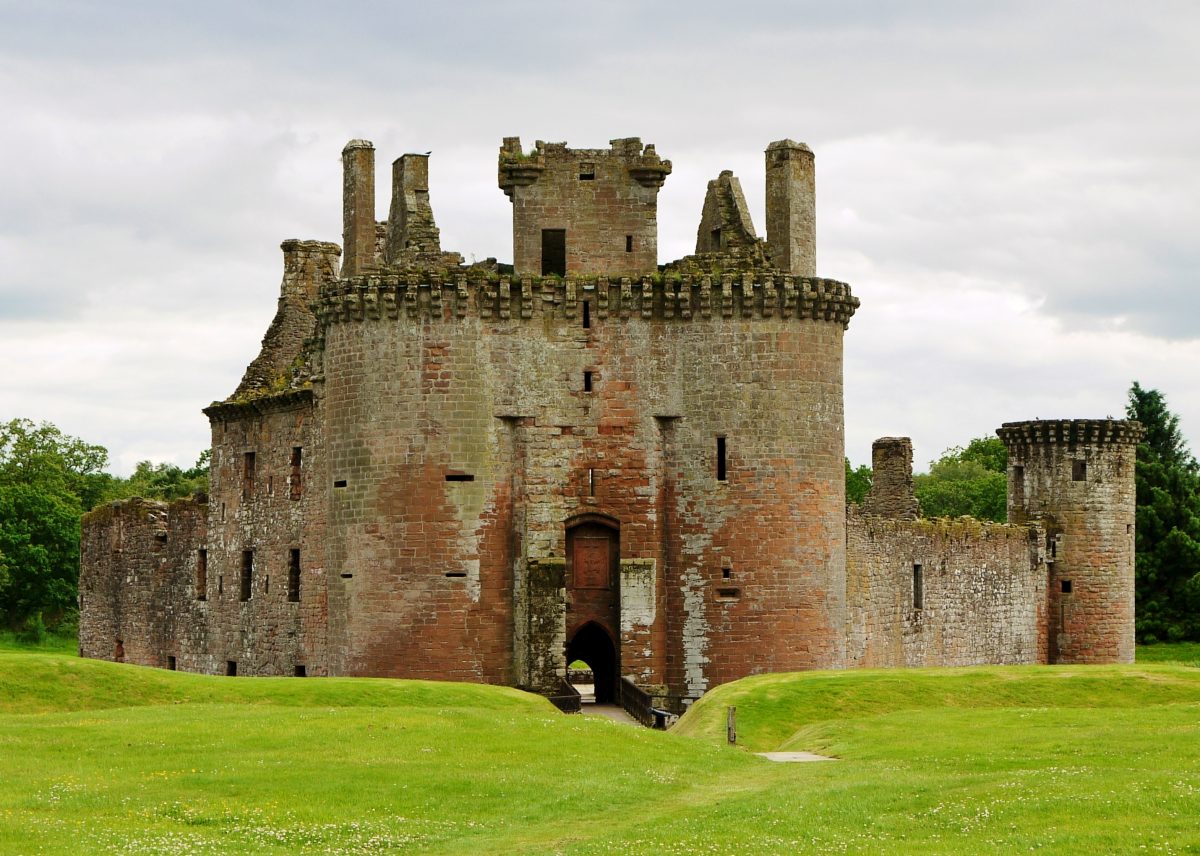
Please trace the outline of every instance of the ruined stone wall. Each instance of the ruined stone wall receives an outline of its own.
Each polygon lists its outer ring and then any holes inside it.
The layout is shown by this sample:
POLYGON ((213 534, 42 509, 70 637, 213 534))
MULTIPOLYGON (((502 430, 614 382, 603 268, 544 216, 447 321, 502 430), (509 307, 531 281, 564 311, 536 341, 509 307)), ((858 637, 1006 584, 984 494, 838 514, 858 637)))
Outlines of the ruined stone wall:
POLYGON ((303 367, 301 358, 305 342, 314 336, 316 319, 311 310, 321 284, 337 278, 340 249, 336 244, 314 241, 287 240, 280 245, 284 255, 284 271, 276 313, 264 337, 259 355, 251 362, 234 394, 234 398, 281 391, 289 387, 303 367))
POLYGON ((841 337, 856 303, 843 284, 823 281, 504 281, 436 283, 374 276, 337 284, 323 295, 324 395, 332 488, 329 546, 331 614, 346 616, 336 643, 337 672, 543 684, 551 665, 562 674, 562 642, 575 627, 569 598, 561 615, 538 613, 549 598, 533 597, 564 559, 567 520, 592 512, 619 520, 621 565, 621 672, 693 697, 716 683, 760 671, 840 665, 844 616, 844 500, 841 337), (725 479, 717 478, 718 436, 726 446, 725 479))
POLYGON ((1049 420, 1005 424, 998 432, 1009 450, 1009 518, 1015 521, 1039 521, 1048 535, 1046 554, 1050 569, 1048 593, 1048 626, 1051 663, 1131 663, 1134 659, 1134 546, 1136 445, 1143 434, 1139 422, 1108 420, 1049 420))
POLYGON ((566 274, 573 276, 599 275, 640 275, 654 272, 657 267, 657 194, 672 166, 658 157, 652 145, 643 146, 638 138, 612 140, 610 149, 569 149, 565 143, 538 142, 532 155, 522 152, 519 138, 506 138, 500 152, 499 183, 513 203, 514 269, 518 275, 542 275, 543 230, 566 230, 566 274))
POLYGON ((919 505, 914 493, 912 447, 910 437, 885 437, 874 441, 872 449, 872 486, 864 500, 862 510, 866 514, 903 519, 915 519, 919 514, 919 505))
POLYGON ((235 662, 237 675, 294 675, 300 665, 307 676, 329 673, 326 645, 327 604, 324 554, 325 518, 325 484, 324 445, 312 393, 303 390, 241 404, 216 405, 207 409, 212 427, 208 561, 207 620, 212 664, 208 671, 225 674, 235 662), (292 569, 298 558, 299 574, 298 600, 292 569), (250 569, 248 592, 243 589, 243 570, 250 569))
POLYGON ((853 507, 847 513, 847 665, 859 667, 950 666, 1047 662, 1046 605, 1047 574, 1041 550, 1042 531, 1038 527, 984 523, 966 518, 926 520, 893 519, 861 513, 853 507))
POLYGON ((179 669, 204 670, 206 663, 206 630, 204 606, 195 604, 197 564, 206 542, 206 504, 202 498, 164 503, 136 498, 104 505, 86 514, 82 523, 80 597, 80 655, 166 668, 176 664, 179 669))

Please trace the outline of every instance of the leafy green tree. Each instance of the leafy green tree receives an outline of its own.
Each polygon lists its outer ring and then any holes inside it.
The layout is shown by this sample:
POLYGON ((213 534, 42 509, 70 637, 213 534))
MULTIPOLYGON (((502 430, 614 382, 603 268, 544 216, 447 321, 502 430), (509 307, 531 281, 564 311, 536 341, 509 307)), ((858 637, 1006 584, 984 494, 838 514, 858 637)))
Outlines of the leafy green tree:
POLYGON ((861 465, 856 468, 852 467, 850 460, 846 457, 845 462, 846 496, 847 502, 860 505, 871 489, 873 476, 872 468, 867 465, 861 465))
POLYGON ((914 475, 914 489, 924 517, 944 517, 971 516, 982 520, 1007 521, 1007 451, 1002 441, 991 436, 972 440, 966 447, 956 447, 946 450, 938 460, 931 462, 929 473, 914 475))
POLYGON ((1127 416, 1143 424, 1147 433, 1137 450, 1136 479, 1136 630, 1141 641, 1200 639, 1200 467, 1187 446, 1180 429, 1178 416, 1170 412, 1161 391, 1144 389, 1135 381, 1130 389, 1127 416))
POLYGON ((143 461, 138 463, 133 474, 119 485, 115 492, 121 497, 140 496, 145 498, 169 501, 188 497, 198 492, 207 492, 209 483, 209 463, 210 451, 206 449, 192 468, 184 469, 172 464, 143 461))
POLYGON ((80 519, 83 512, 108 497, 116 480, 103 471, 108 462, 106 449, 67 435, 48 423, 37 425, 27 419, 15 419, 0 425, 0 617, 13 628, 33 619, 40 623, 43 612, 53 621, 73 610, 76 597, 79 557, 80 519))

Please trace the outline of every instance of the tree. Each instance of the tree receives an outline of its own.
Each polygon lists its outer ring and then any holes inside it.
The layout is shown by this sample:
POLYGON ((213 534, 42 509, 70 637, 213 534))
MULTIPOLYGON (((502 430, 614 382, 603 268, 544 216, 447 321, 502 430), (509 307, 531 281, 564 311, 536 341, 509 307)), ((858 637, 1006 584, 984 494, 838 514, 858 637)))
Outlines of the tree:
POLYGON ((1171 413, 1161 391, 1144 389, 1135 380, 1129 392, 1127 416, 1142 423, 1147 432, 1138 447, 1136 469, 1136 630, 1141 641, 1200 639, 1200 467, 1184 441, 1177 415, 1171 413))
POLYGON ((0 426, 0 617, 13 628, 46 612, 52 622, 75 607, 79 559, 80 518, 83 511, 108 498, 116 480, 103 471, 108 459, 106 449, 67 435, 48 423, 37 425, 27 419, 14 419, 0 426))
POLYGON ((966 447, 956 447, 946 450, 938 460, 931 462, 929 473, 914 475, 914 490, 920 505, 922 515, 928 517, 946 517, 971 516, 982 520, 1007 521, 1007 451, 1002 441, 994 437, 973 439, 966 447))
POLYGON ((846 457, 845 462, 846 496, 847 502, 860 505, 871 489, 873 474, 871 468, 865 464, 853 469, 850 462, 846 457))
POLYGON ((136 496, 167 501, 189 497, 198 492, 207 492, 209 483, 209 467, 210 449, 202 453, 194 466, 186 470, 172 464, 164 463, 155 464, 150 461, 142 461, 138 463, 133 474, 116 488, 115 495, 122 497, 136 496))

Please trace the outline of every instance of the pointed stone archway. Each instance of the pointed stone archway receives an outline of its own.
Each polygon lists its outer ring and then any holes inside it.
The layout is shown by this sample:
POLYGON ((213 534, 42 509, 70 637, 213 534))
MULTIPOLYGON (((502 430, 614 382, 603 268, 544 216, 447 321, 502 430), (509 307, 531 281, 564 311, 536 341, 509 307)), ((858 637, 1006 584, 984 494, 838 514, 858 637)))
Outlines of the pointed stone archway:
POLYGON ((620 669, 619 644, 619 520, 600 514, 585 514, 566 521, 566 586, 567 594, 566 615, 567 633, 566 664, 581 659, 591 667, 595 676, 596 703, 601 704, 615 702, 620 669))

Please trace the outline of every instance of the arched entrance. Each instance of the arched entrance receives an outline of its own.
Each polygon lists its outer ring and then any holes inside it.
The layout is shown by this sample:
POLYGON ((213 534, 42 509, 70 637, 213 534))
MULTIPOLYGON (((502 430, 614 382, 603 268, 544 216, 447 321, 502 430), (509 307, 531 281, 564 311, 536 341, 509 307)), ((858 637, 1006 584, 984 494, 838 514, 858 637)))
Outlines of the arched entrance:
POLYGON ((617 659, 615 646, 607 631, 595 622, 588 622, 578 629, 573 635, 567 645, 566 656, 568 664, 579 659, 586 662, 593 672, 595 700, 597 704, 610 704, 616 701, 617 659))
POLYGON ((567 520, 566 536, 567 550, 566 575, 567 599, 566 626, 575 630, 567 635, 566 664, 581 659, 591 667, 595 677, 596 703, 612 703, 616 697, 617 681, 620 673, 618 637, 619 619, 619 522, 609 516, 591 513, 567 520))

